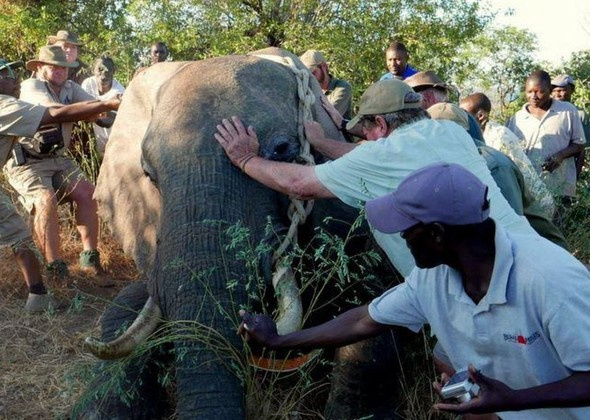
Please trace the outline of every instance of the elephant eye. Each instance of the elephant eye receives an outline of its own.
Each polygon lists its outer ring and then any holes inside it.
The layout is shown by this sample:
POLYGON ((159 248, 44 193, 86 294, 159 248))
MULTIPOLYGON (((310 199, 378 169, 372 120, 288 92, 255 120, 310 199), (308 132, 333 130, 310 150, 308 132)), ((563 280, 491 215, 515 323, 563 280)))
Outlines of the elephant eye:
POLYGON ((158 187, 158 183, 157 178, 154 174, 154 172, 151 168, 149 164, 144 160, 143 155, 141 158, 141 166, 144 174, 157 189, 158 187))

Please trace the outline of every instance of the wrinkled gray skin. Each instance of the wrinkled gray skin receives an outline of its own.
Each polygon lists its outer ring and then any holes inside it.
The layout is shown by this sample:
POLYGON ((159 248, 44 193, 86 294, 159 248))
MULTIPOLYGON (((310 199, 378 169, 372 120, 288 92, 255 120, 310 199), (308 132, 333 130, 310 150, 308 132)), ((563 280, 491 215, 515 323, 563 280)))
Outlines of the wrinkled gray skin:
MULTIPOLYGON (((228 279, 243 280, 246 276, 244 263, 224 248, 227 242, 222 230, 238 222, 250 230, 254 244, 264 239, 264 227, 270 218, 277 232, 285 231, 285 198, 247 177, 231 164, 213 136, 220 119, 233 115, 256 127, 263 157, 274 160, 291 161, 298 155, 296 81, 291 71, 283 66, 254 56, 229 56, 197 62, 165 62, 151 67, 134 79, 127 90, 107 147, 96 190, 101 215, 111 227, 114 235, 148 278, 147 293, 158 301, 165 320, 196 320, 217 330, 239 350, 242 345, 235 332, 238 321, 234 309, 247 301, 246 293, 239 287, 230 294, 227 288, 228 279), (210 272, 205 280, 194 280, 192 273, 210 272), (229 313, 221 314, 219 307, 229 309, 229 313)), ((230 360, 228 356, 215 354, 196 340, 178 340, 173 343, 176 359, 176 413, 182 418, 240 419, 245 417, 242 385, 224 363, 230 360)), ((153 385, 131 408, 114 402, 85 404, 79 418, 142 418, 155 416, 156 410, 149 407, 160 395, 153 385)), ((317 100, 313 117, 323 125, 329 137, 343 139, 317 100)), ((333 404, 358 406, 358 399, 349 400, 346 379, 338 378, 340 392, 330 396, 333 404)), ((368 358, 373 365, 380 358, 360 347, 361 351, 345 351, 357 366, 359 359, 368 358)), ((130 369, 129 378, 152 385, 148 376, 156 373, 130 369)), ((117 326, 103 324, 103 339, 112 338, 117 326)), ((145 291, 133 290, 134 306, 141 306, 145 291)), ((327 410, 335 417, 348 417, 337 407, 327 410)), ((274 55, 287 53, 275 48, 260 52, 274 55)), ((316 96, 320 94, 318 83, 310 76, 316 96)), ((318 206, 337 206, 330 199, 318 206)), ((119 314, 112 317, 119 320, 129 316, 119 314)), ((393 353, 385 350, 378 355, 393 353)))

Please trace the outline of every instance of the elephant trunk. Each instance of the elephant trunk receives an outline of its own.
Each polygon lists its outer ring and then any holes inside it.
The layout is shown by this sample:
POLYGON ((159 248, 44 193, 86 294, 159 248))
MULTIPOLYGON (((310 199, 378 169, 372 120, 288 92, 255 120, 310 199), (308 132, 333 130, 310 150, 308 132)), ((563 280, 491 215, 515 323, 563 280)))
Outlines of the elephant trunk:
POLYGON ((104 343, 92 337, 87 337, 84 343, 84 348, 99 358, 105 360, 111 360, 121 358, 131 354, 135 347, 146 339, 150 335, 154 332, 161 317, 161 310, 154 300, 150 297, 133 323, 123 334, 116 339, 108 343, 104 343))

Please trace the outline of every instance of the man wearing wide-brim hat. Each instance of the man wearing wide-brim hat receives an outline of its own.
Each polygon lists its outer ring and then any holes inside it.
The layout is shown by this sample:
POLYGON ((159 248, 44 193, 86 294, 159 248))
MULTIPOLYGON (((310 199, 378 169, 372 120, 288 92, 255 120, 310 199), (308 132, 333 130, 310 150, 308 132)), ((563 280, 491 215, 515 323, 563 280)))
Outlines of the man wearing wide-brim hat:
MULTIPOLYGON (((22 137, 19 141, 26 155, 26 163, 20 164, 11 158, 6 165, 6 172, 10 183, 20 195, 20 199, 26 209, 34 215, 34 228, 48 265, 49 276, 66 277, 68 270, 60 254, 57 210, 58 200, 65 199, 76 203, 76 216, 78 228, 84 248, 80 260, 81 268, 93 271, 100 269, 97 247, 98 235, 98 218, 96 212, 96 204, 92 198, 94 187, 85 177, 73 159, 64 156, 70 142, 73 123, 62 123, 40 128, 35 137, 22 137)), ((76 66, 77 62, 68 62, 64 52, 60 46, 42 46, 37 57, 27 62, 26 68, 37 73, 37 78, 30 78, 22 83, 20 99, 34 105, 52 106, 56 104, 65 105, 97 100, 78 85, 67 78, 67 70, 76 66)))
POLYGON ((65 52, 67 61, 71 63, 77 62, 77 66, 70 68, 68 75, 68 79, 72 80, 80 85, 83 80, 89 76, 87 69, 88 69, 88 65, 79 60, 79 50, 83 43, 81 42, 77 33, 65 30, 59 30, 56 35, 52 35, 48 37, 48 45, 56 45, 61 47, 65 52))
MULTIPOLYGON (((4 166, 9 157, 13 161, 22 162, 26 158, 22 152, 21 145, 15 143, 19 137, 33 137, 38 130, 40 126, 70 121, 79 121, 109 110, 117 109, 120 102, 117 98, 110 101, 94 101, 83 104, 79 103, 67 106, 47 107, 22 101, 16 99, 20 90, 20 77, 15 69, 23 64, 19 62, 13 62, 0 58, 0 167, 4 166)), ((41 312, 49 308, 54 304, 43 283, 41 272, 29 228, 14 208, 10 199, 2 193, 2 187, 0 190, 0 247, 10 246, 16 258, 17 263, 22 272, 29 291, 25 310, 31 312, 41 312)))
POLYGON ((440 102, 448 102, 449 98, 448 99, 449 90, 453 90, 453 87, 443 82, 433 71, 429 70, 430 71, 421 71, 405 79, 404 82, 414 89, 415 92, 419 92, 423 97, 423 108, 428 109, 433 105, 440 102))

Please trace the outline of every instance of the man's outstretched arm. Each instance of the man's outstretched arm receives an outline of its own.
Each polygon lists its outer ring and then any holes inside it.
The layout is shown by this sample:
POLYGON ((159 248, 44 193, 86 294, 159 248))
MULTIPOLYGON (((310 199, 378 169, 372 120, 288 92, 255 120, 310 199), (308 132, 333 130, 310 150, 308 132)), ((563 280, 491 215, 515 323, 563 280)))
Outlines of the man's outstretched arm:
POLYGON ((75 122, 87 120, 97 116, 102 113, 105 112, 118 109, 121 101, 118 97, 104 101, 95 100, 76 103, 70 105, 58 106, 51 106, 47 108, 41 120, 40 125, 69 122, 75 122))
POLYGON ((336 197, 316 178, 314 167, 282 162, 270 161, 258 156, 259 145, 257 137, 253 127, 245 128, 239 118, 234 116, 231 121, 225 118, 217 128, 218 132, 214 135, 234 165, 259 182, 277 191, 303 199, 326 198, 336 197))
POLYGON ((266 315, 250 314, 241 310, 242 322, 238 329, 238 334, 242 335, 246 340, 253 340, 262 345, 271 349, 307 348, 328 347, 337 347, 360 341, 380 334, 390 328, 390 326, 376 322, 369 315, 367 305, 352 309, 333 319, 323 324, 284 335, 278 335, 275 322, 266 315))

